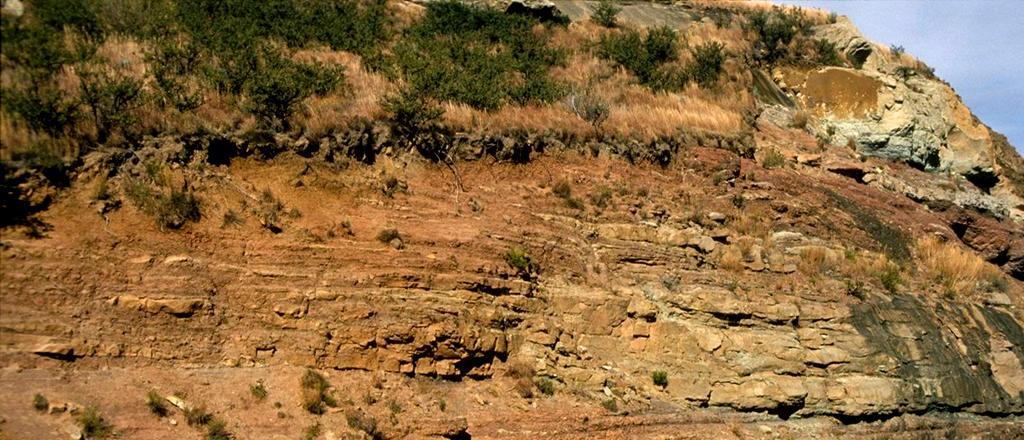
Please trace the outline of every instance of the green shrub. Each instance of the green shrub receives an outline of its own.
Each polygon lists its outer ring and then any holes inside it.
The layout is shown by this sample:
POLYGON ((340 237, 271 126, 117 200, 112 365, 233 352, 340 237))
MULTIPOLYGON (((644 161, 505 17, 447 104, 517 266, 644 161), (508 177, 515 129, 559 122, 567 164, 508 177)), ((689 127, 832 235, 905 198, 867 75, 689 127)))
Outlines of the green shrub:
POLYGON ((797 35, 806 35, 810 34, 811 23, 805 16, 802 11, 796 8, 787 8, 774 7, 769 11, 758 10, 749 15, 749 27, 756 35, 763 48, 758 54, 758 58, 769 63, 774 62, 784 57, 788 54, 789 45, 797 35))
POLYGON ((541 378, 536 381, 535 385, 540 392, 545 395, 550 396, 554 394, 556 389, 553 381, 547 378, 541 378))
POLYGON ((313 95, 323 95, 335 89, 343 80, 343 74, 340 70, 319 65, 312 65, 294 62, 284 57, 279 51, 263 45, 253 71, 244 80, 243 90, 248 102, 246 108, 267 126, 274 128, 289 128, 288 120, 302 100, 313 95))
POLYGON ((886 268, 879 273, 879 280, 887 291, 893 294, 898 293, 899 287, 903 282, 899 265, 894 264, 888 264, 886 268))
POLYGON ((411 143, 415 142, 416 138, 420 133, 428 130, 437 123, 443 114, 443 110, 432 102, 430 97, 411 88, 405 88, 397 93, 385 97, 382 106, 386 112, 399 138, 411 143))
POLYGON ((832 66, 841 66, 843 63, 836 48, 835 44, 824 39, 818 39, 815 44, 816 62, 821 65, 832 66))
POLYGON ((268 395, 268 392, 264 384, 260 381, 250 386, 250 394, 259 401, 265 400, 268 395))
POLYGON ((854 297, 859 299, 863 299, 866 293, 865 286, 863 282, 858 280, 846 280, 845 285, 847 294, 854 297))
POLYGON ((316 440, 320 435, 322 428, 319 422, 315 422, 307 427, 304 431, 302 436, 302 440, 316 440))
POLYGON ((633 29, 618 33, 603 35, 598 43, 598 56, 614 62, 634 74, 641 83, 654 90, 679 90, 689 81, 687 72, 680 69, 664 65, 678 58, 677 32, 665 26, 650 29, 645 37, 633 29))
POLYGON ((281 218, 284 207, 283 202, 275 196, 269 188, 265 188, 260 195, 259 202, 256 208, 256 216, 261 226, 275 234, 282 231, 282 225, 281 218))
POLYGON ((312 414, 320 415, 326 412, 326 407, 331 406, 335 406, 335 402, 328 392, 330 385, 324 376, 308 368, 300 380, 302 395, 302 405, 305 410, 312 414))
POLYGON ((652 372, 651 376, 653 384, 659 387, 663 388, 667 387, 668 383, 668 373, 661 370, 657 370, 652 372))
POLYGON ((226 422, 219 419, 213 419, 206 425, 207 429, 205 440, 232 440, 232 435, 227 430, 226 422))
POLYGON ((896 67, 895 74, 904 81, 906 81, 917 73, 915 69, 905 66, 896 67))
POLYGON ((205 407, 201 405, 191 406, 184 410, 184 416, 186 421, 189 426, 204 426, 210 424, 214 419, 213 414, 207 411, 205 407))
POLYGON ((562 199, 569 208, 576 209, 583 209, 584 207, 583 203, 578 199, 573 197, 570 184, 568 182, 562 181, 555 185, 552 190, 553 194, 562 199))
POLYGON ((548 34, 546 30, 535 32, 536 19, 518 15, 511 15, 492 8, 471 6, 460 2, 448 0, 428 3, 425 17, 407 30, 407 36, 396 46, 394 61, 415 91, 443 101, 448 100, 464 103, 479 109, 495 109, 507 103, 551 102, 563 94, 563 89, 549 77, 548 71, 552 66, 563 64, 564 54, 560 51, 547 47, 548 34))
POLYGON ((67 128, 72 126, 75 122, 78 114, 77 103, 66 98, 63 93, 47 87, 41 87, 32 89, 23 90, 14 88, 4 88, 3 93, 4 98, 2 102, 4 110, 11 114, 20 116, 32 129, 44 132, 54 137, 58 137, 66 132, 67 128))
POLYGON ((168 415, 169 411, 164 402, 164 398, 155 390, 151 390, 146 394, 147 402, 147 406, 151 412, 159 417, 164 417, 168 415))
POLYGON ((115 34, 128 35, 141 39, 150 39, 157 40, 168 37, 171 33, 176 32, 176 2, 172 0, 107 0, 99 1, 91 0, 89 6, 96 16, 105 34, 115 34))
POLYGON ((607 410, 611 412, 618 412, 618 406, 616 400, 613 398, 609 398, 601 402, 601 406, 607 410))
POLYGON ((539 267, 532 259, 525 249, 517 247, 512 247, 502 255, 505 261, 511 268, 516 270, 517 274, 525 278, 529 278, 539 272, 539 267))
POLYGON ((599 25, 610 28, 615 27, 617 23, 617 15, 621 12, 621 8, 615 5, 613 1, 609 0, 600 0, 596 6, 592 14, 591 19, 599 25))
POLYGON ((383 243, 387 244, 396 239, 401 240, 401 235, 397 229, 385 229, 380 232, 377 236, 377 240, 383 243))
POLYGON ((599 208, 606 208, 613 197, 613 192, 610 188, 606 187, 601 187, 598 191, 591 194, 590 197, 591 203, 595 206, 599 208))
POLYGON ((173 40, 155 42, 152 49, 145 55, 159 93, 160 103, 165 107, 172 107, 182 112, 192 110, 200 106, 203 101, 202 92, 195 86, 190 83, 192 75, 198 70, 201 59, 200 48, 191 42, 181 42, 173 40))
POLYGON ((33 396, 33 400, 32 404, 34 409, 38 411, 46 411, 49 407, 49 401, 41 394, 37 393, 33 396))
POLYGON ((763 166, 768 169, 779 168, 785 165, 786 161, 785 157, 781 153, 774 149, 767 152, 762 162, 763 166))
POLYGON ((143 212, 153 217, 161 228, 174 229, 179 229, 187 223, 197 221, 201 218, 200 203, 193 192, 188 188, 187 184, 183 184, 181 189, 171 188, 165 191, 163 187, 167 185, 160 178, 152 179, 152 185, 141 179, 130 179, 126 180, 127 187, 126 194, 131 201, 143 212))
POLYGON ((68 27, 93 39, 102 40, 103 32, 98 18, 92 9, 90 0, 32 0, 31 5, 31 10, 34 16, 44 25, 58 31, 68 27))
POLYGON ((113 433, 113 427, 108 421, 104 419, 95 406, 89 406, 75 418, 78 424, 84 437, 90 439, 102 439, 110 437, 113 433))
POLYGON ((898 59, 902 57, 903 54, 905 54, 905 49, 903 46, 899 45, 891 45, 890 48, 891 53, 894 57, 898 59))
POLYGON ((138 121, 134 111, 144 103, 143 81, 125 74, 111 72, 101 66, 88 66, 79 71, 80 81, 79 91, 82 102, 88 107, 97 131, 97 141, 102 144, 106 142, 111 134, 118 129, 124 135, 130 134, 124 131, 138 121))
POLYGON ((697 47, 691 51, 694 60, 693 64, 689 67, 689 77, 699 85, 704 88, 711 88, 716 84, 723 69, 723 64, 725 59, 724 46, 721 42, 707 42, 697 46, 697 47))
POLYGON ((379 429, 376 419, 362 412, 357 412, 353 411, 346 414, 346 421, 348 426, 358 431, 362 431, 373 440, 383 439, 384 435, 379 429))

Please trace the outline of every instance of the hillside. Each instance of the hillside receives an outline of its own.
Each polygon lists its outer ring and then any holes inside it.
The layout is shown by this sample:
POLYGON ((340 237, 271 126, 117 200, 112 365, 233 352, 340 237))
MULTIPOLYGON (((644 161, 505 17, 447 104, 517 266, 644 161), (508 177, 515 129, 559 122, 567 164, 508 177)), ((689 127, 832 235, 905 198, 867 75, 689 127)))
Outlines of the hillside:
POLYGON ((865 39, 845 17, 750 2, 443 1, 25 0, 4 2, 0 126, 0 438, 284 439, 399 438, 1015 438, 1024 421, 1024 161, 1003 137, 982 123, 921 59, 865 39))

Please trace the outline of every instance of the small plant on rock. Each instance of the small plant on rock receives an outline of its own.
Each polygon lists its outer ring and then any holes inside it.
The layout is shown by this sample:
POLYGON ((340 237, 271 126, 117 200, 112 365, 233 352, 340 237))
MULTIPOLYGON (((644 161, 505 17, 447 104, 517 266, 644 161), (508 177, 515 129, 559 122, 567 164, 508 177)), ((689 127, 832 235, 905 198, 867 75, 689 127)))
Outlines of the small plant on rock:
POLYGON ((169 412, 168 409, 164 403, 164 398, 155 390, 150 390, 147 394, 147 406, 151 412, 159 417, 163 417, 167 416, 169 412))
POLYGON ((668 383, 668 372, 660 370, 655 370, 657 371, 653 371, 651 375, 653 384, 659 387, 663 388, 667 387, 668 383))
POLYGON ((539 271, 539 267, 532 259, 525 249, 517 247, 512 247, 503 255, 505 262, 512 268, 516 270, 517 275, 527 279, 534 277, 539 271))
POLYGON ((390 245, 398 249, 404 248, 404 241, 401 236, 397 229, 392 228, 390 229, 386 229, 381 231, 376 237, 379 242, 390 245))

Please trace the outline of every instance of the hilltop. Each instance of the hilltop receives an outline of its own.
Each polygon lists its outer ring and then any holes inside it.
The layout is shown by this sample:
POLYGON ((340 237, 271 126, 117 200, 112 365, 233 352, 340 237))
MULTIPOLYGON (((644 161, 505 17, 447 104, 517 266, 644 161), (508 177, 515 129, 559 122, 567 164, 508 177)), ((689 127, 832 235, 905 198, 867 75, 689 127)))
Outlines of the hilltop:
POLYGON ((179 438, 747 438, 975 436, 1019 433, 1024 404, 1024 161, 1004 137, 987 127, 921 59, 865 39, 848 19, 828 12, 741 2, 452 1, 28 0, 4 2, 0 124, 1 290, 0 307, 0 438, 78 437, 179 438))

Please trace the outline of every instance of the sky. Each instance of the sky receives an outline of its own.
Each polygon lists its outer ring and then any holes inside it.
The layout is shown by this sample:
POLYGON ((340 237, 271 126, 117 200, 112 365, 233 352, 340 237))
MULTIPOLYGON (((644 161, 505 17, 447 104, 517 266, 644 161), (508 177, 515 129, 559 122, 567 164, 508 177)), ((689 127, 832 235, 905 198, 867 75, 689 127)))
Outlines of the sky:
POLYGON ((777 0, 776 2, 824 9, 848 16, 868 39, 886 45, 901 45, 911 54, 935 69, 938 76, 951 84, 967 105, 984 123, 1006 136, 1019 152, 1024 152, 1024 0, 777 0))

